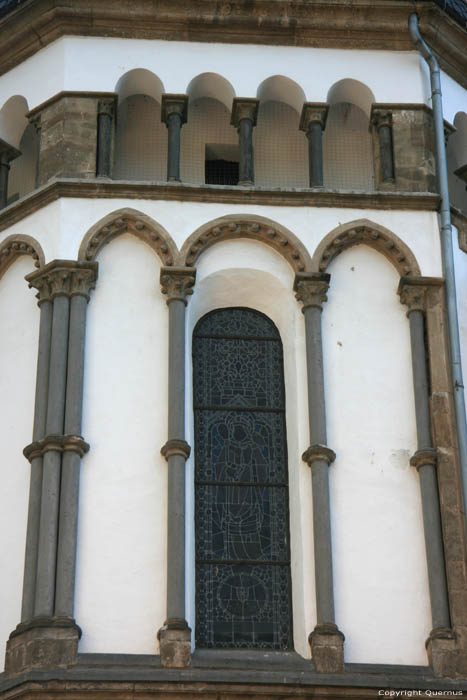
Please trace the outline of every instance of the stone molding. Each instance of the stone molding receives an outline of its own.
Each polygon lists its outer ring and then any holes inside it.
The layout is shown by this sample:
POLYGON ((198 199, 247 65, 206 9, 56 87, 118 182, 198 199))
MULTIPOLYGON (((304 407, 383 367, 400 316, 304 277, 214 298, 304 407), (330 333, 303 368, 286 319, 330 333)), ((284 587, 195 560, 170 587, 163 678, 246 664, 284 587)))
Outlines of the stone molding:
POLYGON ((88 443, 80 436, 72 435, 48 435, 42 439, 34 442, 26 446, 23 451, 24 456, 31 462, 35 458, 44 456, 44 454, 50 451, 65 452, 73 452, 82 457, 89 451, 90 447, 88 443))
POLYGON ((189 267, 161 267, 160 278, 161 290, 164 295, 167 295, 167 304, 174 300, 178 300, 183 301, 186 306, 187 302, 186 295, 193 295, 193 287, 195 283, 196 275, 196 269, 189 267))
POLYGON ((437 467, 438 463, 438 454, 436 448, 426 448, 421 450, 417 450, 411 458, 410 461, 410 465, 414 467, 418 470, 423 467, 428 466, 432 466, 437 467))
POLYGON ((302 455, 302 460, 307 463, 310 468, 311 468, 314 462, 325 462, 329 465, 335 461, 336 457, 336 453, 331 449, 324 445, 313 445, 306 450, 302 455))
POLYGON ((40 303, 44 301, 51 301, 57 296, 63 296, 72 297, 78 295, 84 296, 88 302, 90 291, 95 288, 98 271, 97 262, 83 262, 68 260, 54 260, 35 272, 28 274, 25 278, 28 282, 30 288, 35 288, 39 291, 36 296, 40 303))
POLYGON ((161 121, 167 125, 169 116, 172 114, 179 114, 182 124, 186 123, 187 119, 188 103, 188 95, 184 94, 172 94, 166 93, 162 95, 161 112, 161 121))
POLYGON ((123 209, 118 212, 114 212, 93 226, 84 237, 79 250, 78 261, 91 261, 95 259, 102 247, 118 236, 127 233, 131 233, 146 243, 154 250, 165 266, 172 266, 177 256, 177 249, 171 237, 161 226, 157 224, 149 217, 139 212, 129 209, 123 209))
POLYGON ((335 257, 345 250, 357 245, 365 244, 383 254, 394 266, 402 276, 420 276, 420 269, 413 253, 405 243, 389 230, 368 220, 358 220, 338 227, 325 236, 318 246, 313 256, 311 269, 324 272, 335 257))
POLYGON ((302 302, 302 313, 308 307, 314 307, 322 310, 322 304, 327 301, 327 290, 329 289, 330 275, 327 273, 310 273, 300 272, 295 275, 293 287, 297 301, 302 302))
POLYGON ((313 102, 305 102, 302 109, 299 126, 299 129, 306 133, 310 124, 313 123, 319 123, 324 131, 329 109, 329 105, 327 103, 313 102))
POLYGON ((241 120, 244 119, 249 119, 252 123, 256 127, 258 111, 260 100, 255 98, 234 98, 233 100, 231 120, 231 125, 238 128, 241 120))
POLYGON ((43 251, 39 243, 32 238, 26 235, 20 235, 14 234, 5 239, 0 245, 0 279, 8 268, 19 257, 23 255, 29 255, 34 260, 34 267, 39 268, 44 265, 45 260, 43 251))
POLYGON ((444 280, 441 278, 430 277, 402 276, 398 286, 397 293, 400 297, 400 302, 408 307, 407 316, 413 311, 417 311, 426 312, 427 296, 428 289, 431 287, 439 287, 444 285, 444 280))
POLYGON ((163 446, 160 451, 167 461, 173 456, 182 456, 186 461, 189 457, 191 452, 191 448, 189 444, 184 440, 178 439, 169 439, 163 446))
POLYGON ((306 249, 296 236, 273 222, 269 223, 258 217, 253 216, 243 219, 234 215, 221 218, 202 227, 196 231, 184 242, 180 254, 180 259, 185 265, 194 266, 202 253, 216 242, 240 238, 258 240, 272 247, 284 257, 290 264, 295 272, 301 272, 308 268, 310 261, 309 255, 306 249))

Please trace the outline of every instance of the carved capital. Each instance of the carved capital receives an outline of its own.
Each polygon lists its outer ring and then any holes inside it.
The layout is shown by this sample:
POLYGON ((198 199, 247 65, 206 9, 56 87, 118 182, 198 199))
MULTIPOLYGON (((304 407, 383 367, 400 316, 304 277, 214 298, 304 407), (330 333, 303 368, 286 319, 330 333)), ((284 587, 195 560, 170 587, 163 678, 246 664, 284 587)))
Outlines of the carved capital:
POLYGON ((13 160, 21 155, 20 151, 1 139, 0 140, 0 163, 3 165, 7 165, 13 160))
POLYGON ((378 107, 373 107, 371 113, 371 122, 374 127, 379 131, 384 126, 392 128, 392 112, 386 109, 376 108, 378 107))
POLYGON ((187 304, 186 296, 192 294, 196 276, 196 269, 188 267, 161 267, 160 280, 162 293, 167 295, 167 304, 174 300, 180 300, 187 304))
POLYGON ((326 293, 329 287, 330 275, 327 273, 299 273, 296 274, 294 282, 294 288, 296 299, 303 304, 302 312, 306 307, 314 307, 322 309, 322 305, 327 299, 326 293))
POLYGON ((300 120, 299 129, 306 133, 311 123, 319 123, 324 131, 329 108, 328 103, 319 103, 305 102, 303 106, 300 120))
POLYGON ((90 290, 94 289, 98 273, 98 263, 81 262, 66 260, 54 260, 36 272, 30 274, 25 277, 31 287, 38 289, 37 297, 40 303, 44 301, 49 301, 60 295, 71 297, 77 295, 83 296, 89 301, 90 290))
POLYGON ((112 118, 114 116, 115 106, 115 97, 110 97, 108 98, 103 98, 98 101, 98 113, 99 115, 103 114, 108 116, 112 118))
POLYGON ((181 122, 182 124, 186 123, 187 119, 188 95, 180 94, 165 94, 162 96, 161 113, 161 121, 167 125, 169 116, 173 114, 178 114, 181 118, 181 122))
POLYGON ((242 119, 248 119, 252 122, 253 126, 256 126, 259 103, 259 100, 255 98, 234 98, 232 109, 231 124, 238 129, 239 124, 242 119))
POLYGON ((171 439, 166 442, 161 449, 161 454, 166 458, 167 462, 169 458, 176 455, 178 456, 182 456, 185 460, 189 458, 191 452, 191 448, 185 440, 171 439))
POLYGON ((311 467, 314 462, 320 461, 325 462, 329 465, 335 461, 336 456, 335 452, 326 446, 317 444, 310 447, 302 454, 302 460, 304 461, 311 467))
POLYGON ((38 441, 33 442, 24 448, 23 454, 31 463, 35 458, 44 456, 48 451, 67 452, 75 452, 81 457, 89 451, 89 444, 85 442, 81 436, 69 435, 49 435, 38 441))
POLYGON ((418 470, 425 466, 432 466, 436 467, 438 462, 438 457, 437 450, 433 448, 427 448, 422 450, 417 450, 410 460, 410 465, 414 467, 418 470))

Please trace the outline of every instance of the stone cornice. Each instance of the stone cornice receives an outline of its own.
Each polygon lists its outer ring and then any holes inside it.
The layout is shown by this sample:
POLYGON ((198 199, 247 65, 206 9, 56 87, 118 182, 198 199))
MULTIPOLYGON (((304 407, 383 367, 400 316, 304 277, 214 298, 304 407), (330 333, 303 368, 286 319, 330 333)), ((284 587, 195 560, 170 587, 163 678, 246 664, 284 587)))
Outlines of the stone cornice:
POLYGON ((96 198, 150 200, 253 204, 268 206, 296 206, 393 210, 413 210, 436 211, 439 203, 439 195, 432 193, 376 192, 359 192, 316 189, 264 189, 257 187, 245 187, 202 185, 195 185, 180 183, 124 181, 113 181, 109 179, 80 179, 64 178, 51 181, 0 211, 0 232, 6 229, 60 198, 96 198))
POLYGON ((54 260, 38 270, 29 274, 25 278, 28 282, 30 287, 35 287, 38 291, 37 297, 40 303, 51 300, 57 296, 84 296, 88 301, 90 292, 95 287, 98 271, 98 264, 94 262, 80 262, 69 260, 54 260))
POLYGON ((407 29, 408 14, 416 10, 420 17, 420 28, 423 36, 437 54, 442 68, 463 85, 467 87, 467 55, 465 51, 466 31, 430 0, 355 0, 351 3, 332 0, 317 0, 313 3, 303 0, 242 0, 233 3, 210 0, 159 0, 152 2, 133 0, 130 14, 125 3, 118 3, 113 0, 76 0, 66 4, 58 0, 29 0, 0 20, 0 43, 2 47, 0 74, 8 71, 47 45, 65 35, 96 36, 225 43, 303 46, 350 49, 414 51, 407 29))

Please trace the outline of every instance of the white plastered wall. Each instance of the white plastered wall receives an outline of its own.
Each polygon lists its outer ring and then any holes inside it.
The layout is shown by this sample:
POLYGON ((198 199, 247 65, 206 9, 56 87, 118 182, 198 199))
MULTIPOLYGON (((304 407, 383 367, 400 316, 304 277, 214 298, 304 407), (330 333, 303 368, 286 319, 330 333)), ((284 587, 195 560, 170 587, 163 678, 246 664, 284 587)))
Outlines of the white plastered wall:
POLYGON ((464 381, 465 386, 467 373, 467 253, 459 247, 458 234, 456 228, 453 228, 453 247, 456 282, 457 302, 459 322, 460 339, 461 347, 461 358, 464 381))
POLYGON ((0 673, 3 669, 5 645, 9 635, 20 621, 30 472, 29 464, 22 454, 23 448, 31 442, 33 419, 39 319, 39 312, 33 292, 28 288, 23 276, 33 271, 32 259, 25 256, 15 261, 0 280, 0 394, 2 406, 2 418, 0 422, 0 443, 2 447, 2 458, 0 462, 0 559, 2 567, 0 581, 0 673))
POLYGON ((114 241, 99 254, 99 280, 88 310, 85 377, 83 433, 92 446, 82 463, 77 570, 76 617, 83 630, 80 652, 159 653, 156 635, 166 616, 167 464, 159 452, 167 437, 167 308, 159 287, 160 265, 156 256, 146 244, 127 234, 114 241))

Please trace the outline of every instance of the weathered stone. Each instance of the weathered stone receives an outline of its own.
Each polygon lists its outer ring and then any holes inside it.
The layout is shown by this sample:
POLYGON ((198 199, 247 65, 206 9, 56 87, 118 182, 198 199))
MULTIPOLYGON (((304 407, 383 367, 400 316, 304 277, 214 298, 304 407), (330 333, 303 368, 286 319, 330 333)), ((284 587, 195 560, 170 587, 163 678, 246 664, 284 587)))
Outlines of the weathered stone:
POLYGON ((189 666, 191 662, 191 628, 179 629, 162 628, 159 633, 161 662, 162 666, 169 668, 183 668, 189 666))
POLYGON ((47 626, 30 627, 19 633, 13 633, 7 643, 5 662, 5 673, 8 677, 29 671, 40 669, 63 669, 77 664, 77 655, 80 630, 76 625, 59 626, 52 623, 47 626))
POLYGON ((327 624, 317 625, 313 631, 309 636, 309 642, 311 647, 312 659, 316 671, 322 673, 340 673, 344 671, 344 652, 343 648, 345 636, 338 630, 337 625, 327 624))
POLYGON ((432 633, 428 639, 426 645, 429 662, 435 677, 450 678, 455 678, 457 675, 457 661, 458 655, 456 652, 456 639, 453 633, 447 631, 444 633, 432 633))

